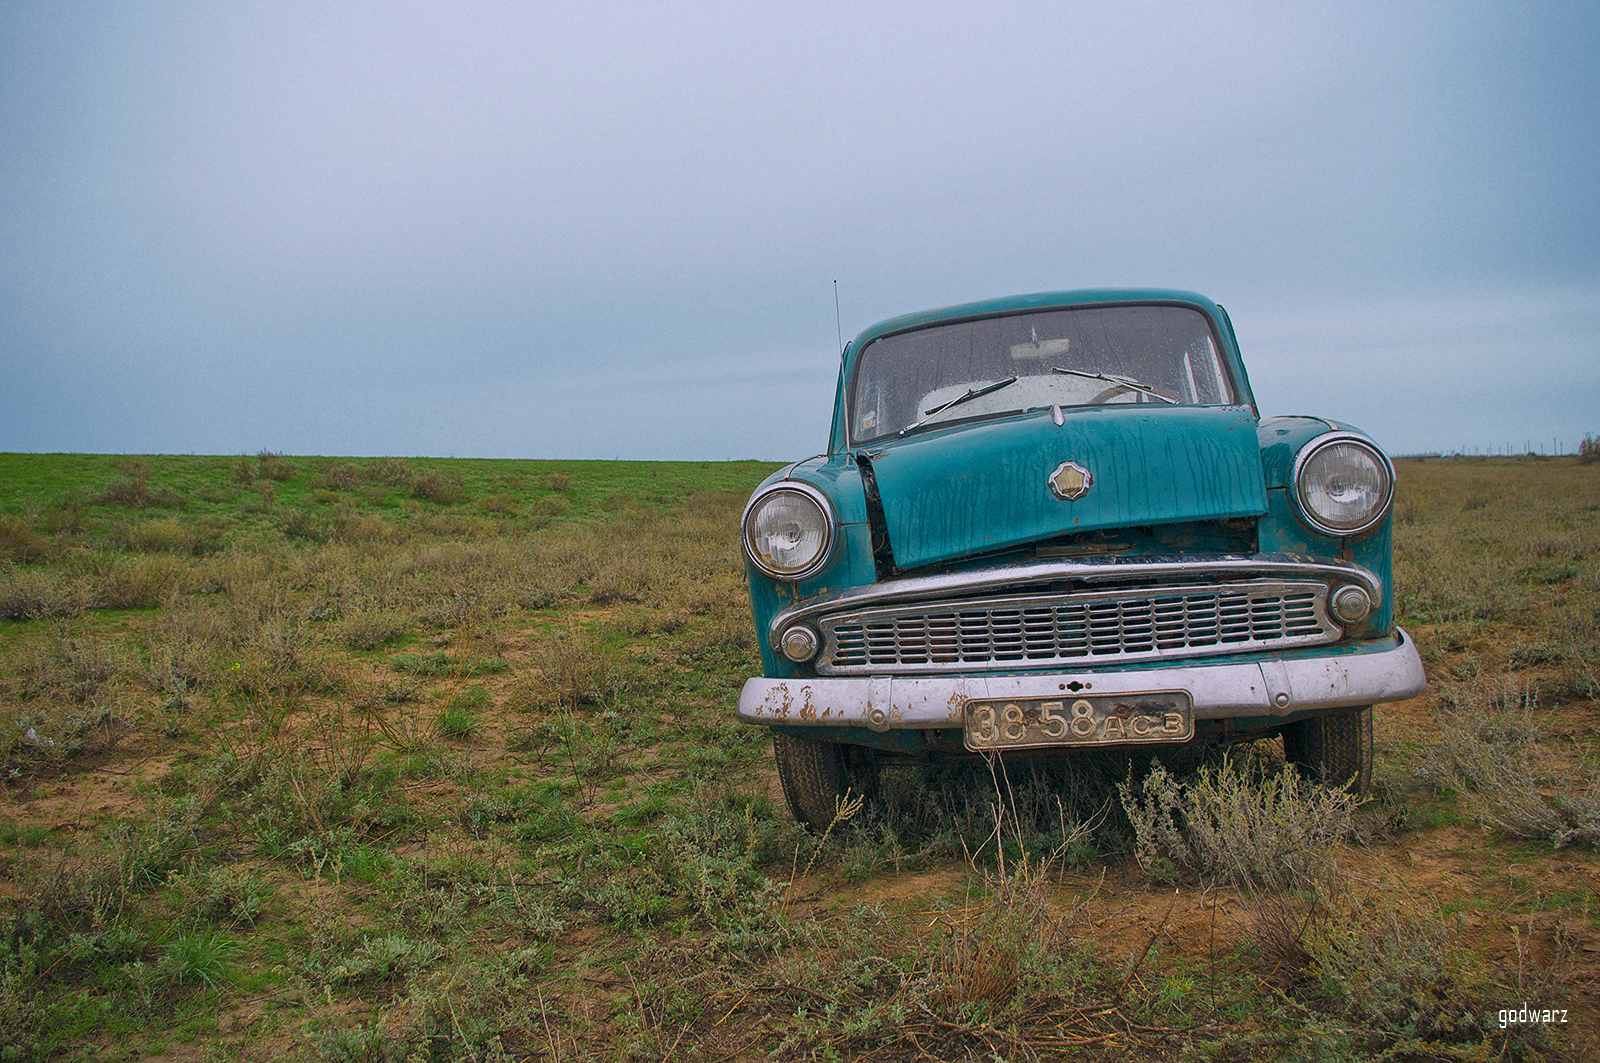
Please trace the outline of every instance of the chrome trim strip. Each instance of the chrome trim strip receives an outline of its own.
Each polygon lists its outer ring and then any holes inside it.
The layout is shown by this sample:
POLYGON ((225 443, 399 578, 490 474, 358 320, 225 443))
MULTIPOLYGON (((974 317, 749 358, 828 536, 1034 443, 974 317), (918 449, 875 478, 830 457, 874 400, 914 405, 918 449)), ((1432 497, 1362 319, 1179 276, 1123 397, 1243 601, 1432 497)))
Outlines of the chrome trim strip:
POLYGON ((1223 583, 1144 586, 1085 592, 952 600, 827 613, 817 621, 825 642, 814 668, 821 675, 935 674, 989 669, 1107 667, 1137 661, 1240 654, 1329 644, 1343 637, 1344 629, 1327 610, 1328 586, 1323 581, 1248 580, 1223 583), (1254 600, 1277 601, 1276 635, 1257 636, 1273 607, 1254 600), (1243 611, 1226 611, 1223 598, 1244 599, 1243 611), (1199 606, 1200 616, 1190 614, 1189 599, 1211 600, 1199 606), (1190 642, 1209 628, 1211 637, 1196 644, 1190 642), (840 629, 859 629, 842 639, 840 629), (1123 606, 1137 606, 1125 617, 1123 606), (1299 598, 1287 606, 1284 598, 1299 598), (913 629, 901 631, 907 620, 913 629))
POLYGON ((769 623, 768 641, 773 650, 779 650, 781 632, 796 622, 813 623, 824 614, 876 607, 1046 589, 1055 582, 1079 583, 1082 589, 1120 583, 1151 587, 1163 581, 1180 580, 1187 584, 1206 580, 1239 581, 1256 578, 1312 579, 1356 583, 1369 593, 1375 612, 1383 601, 1383 584, 1373 572, 1353 562, 1338 560, 1313 560, 1290 554, 1230 555, 1176 555, 1156 557, 1039 560, 967 571, 905 578, 855 587, 812 598, 777 613, 769 623))
POLYGON ((985 675, 793 679, 751 678, 743 685, 737 715, 748 723, 867 727, 873 730, 954 728, 962 726, 967 701, 1059 697, 1068 689, 1102 695, 1133 694, 1159 690, 1188 691, 1199 719, 1216 719, 1243 716, 1280 716, 1303 711, 1367 705, 1409 699, 1426 689, 1425 674, 1413 641, 1402 629, 1394 646, 1361 653, 1123 671, 991 676, 985 675))

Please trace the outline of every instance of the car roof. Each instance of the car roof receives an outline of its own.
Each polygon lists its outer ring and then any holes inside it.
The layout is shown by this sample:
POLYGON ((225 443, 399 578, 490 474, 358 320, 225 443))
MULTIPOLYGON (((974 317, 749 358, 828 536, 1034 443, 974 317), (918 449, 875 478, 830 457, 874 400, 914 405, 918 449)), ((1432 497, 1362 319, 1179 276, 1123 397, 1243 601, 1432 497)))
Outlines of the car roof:
POLYGON ((872 342, 884 336, 934 325, 1040 309, 1072 308, 1129 304, 1170 303, 1194 306, 1214 318, 1220 317, 1214 302, 1205 296, 1190 291, 1154 288, 1112 289, 1108 288, 1043 292, 988 299, 894 317, 877 323, 862 331, 849 346, 851 352, 859 352, 872 342))

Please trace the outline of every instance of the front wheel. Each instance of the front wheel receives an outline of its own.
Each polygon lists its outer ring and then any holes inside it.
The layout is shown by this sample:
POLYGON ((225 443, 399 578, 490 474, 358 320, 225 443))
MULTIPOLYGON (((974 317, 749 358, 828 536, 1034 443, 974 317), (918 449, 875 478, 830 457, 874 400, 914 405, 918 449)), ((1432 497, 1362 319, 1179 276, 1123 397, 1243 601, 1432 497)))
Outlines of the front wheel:
POLYGON ((1372 761, 1372 710, 1370 706, 1337 710, 1324 715, 1286 725, 1282 731, 1286 762, 1300 768, 1312 779, 1325 785, 1342 788, 1359 797, 1365 795, 1370 785, 1372 761))
POLYGON ((877 757, 873 750, 775 732, 773 736, 775 758, 784 795, 795 819, 816 831, 826 831, 835 821, 846 798, 870 799, 875 796, 877 757))

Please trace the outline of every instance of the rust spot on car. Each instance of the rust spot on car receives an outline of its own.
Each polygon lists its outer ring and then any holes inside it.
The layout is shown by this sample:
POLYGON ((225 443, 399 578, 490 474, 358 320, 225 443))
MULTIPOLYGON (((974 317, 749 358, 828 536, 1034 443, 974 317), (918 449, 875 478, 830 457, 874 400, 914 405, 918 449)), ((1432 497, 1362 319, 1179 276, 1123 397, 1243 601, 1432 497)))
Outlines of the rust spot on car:
POLYGON ((965 694, 958 691, 952 693, 947 703, 948 719, 953 722, 960 722, 964 720, 966 705, 969 699, 965 694))
MULTIPOLYGON (((764 714, 781 719, 789 717, 793 701, 786 683, 779 684, 768 691, 760 706, 754 710, 754 715, 759 716, 764 714)), ((805 691, 808 698, 810 691, 806 686, 805 691)))

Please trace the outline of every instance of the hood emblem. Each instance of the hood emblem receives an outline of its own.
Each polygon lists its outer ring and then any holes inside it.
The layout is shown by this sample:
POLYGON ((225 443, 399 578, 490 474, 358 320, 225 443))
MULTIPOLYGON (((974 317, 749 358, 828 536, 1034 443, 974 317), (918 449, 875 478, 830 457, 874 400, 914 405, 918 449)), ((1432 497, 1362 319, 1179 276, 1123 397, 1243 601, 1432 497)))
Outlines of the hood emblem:
POLYGON ((1073 501, 1085 496, 1093 485, 1093 476, 1088 470, 1072 461, 1066 461, 1057 467, 1047 481, 1050 490, 1057 498, 1068 501, 1073 501))

